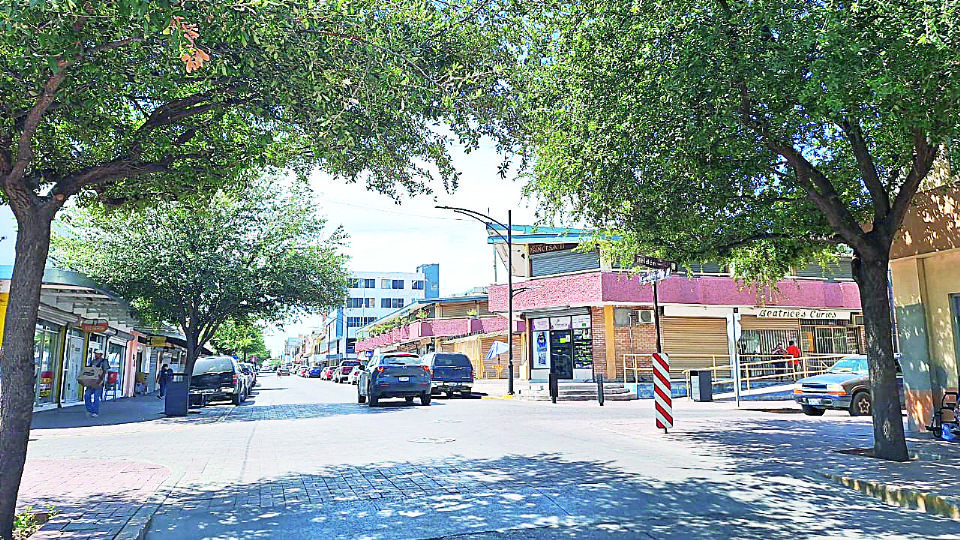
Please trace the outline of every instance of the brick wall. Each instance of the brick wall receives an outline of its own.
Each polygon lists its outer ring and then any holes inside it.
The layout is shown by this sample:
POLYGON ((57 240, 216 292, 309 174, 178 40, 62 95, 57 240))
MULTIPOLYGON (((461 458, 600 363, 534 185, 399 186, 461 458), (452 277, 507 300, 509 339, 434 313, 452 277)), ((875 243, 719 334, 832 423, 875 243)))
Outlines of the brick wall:
MULTIPOLYGON (((610 359, 606 358, 606 349, 607 339, 603 307, 592 307, 591 312, 591 320, 593 332, 593 342, 594 374, 601 373, 606 374, 608 363, 614 362, 616 366, 616 380, 624 381, 624 373, 623 354, 648 354, 656 351, 656 336, 654 324, 633 325, 624 327, 614 326, 614 334, 612 338, 614 342, 615 358, 610 359)), ((641 306, 617 306, 613 308, 622 307, 633 310, 640 309, 651 309, 641 306)))

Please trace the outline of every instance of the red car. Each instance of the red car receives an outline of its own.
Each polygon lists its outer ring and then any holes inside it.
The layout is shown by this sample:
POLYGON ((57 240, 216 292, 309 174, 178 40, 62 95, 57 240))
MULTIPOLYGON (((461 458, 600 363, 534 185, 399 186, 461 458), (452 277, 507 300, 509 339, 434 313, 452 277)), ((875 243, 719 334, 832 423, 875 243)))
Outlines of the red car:
POLYGON ((349 375, 354 366, 360 365, 359 360, 344 360, 339 366, 334 368, 332 380, 337 383, 347 383, 349 375))
POLYGON ((333 374, 336 369, 337 368, 333 366, 328 366, 330 367, 325 368, 321 374, 321 380, 332 380, 333 374))

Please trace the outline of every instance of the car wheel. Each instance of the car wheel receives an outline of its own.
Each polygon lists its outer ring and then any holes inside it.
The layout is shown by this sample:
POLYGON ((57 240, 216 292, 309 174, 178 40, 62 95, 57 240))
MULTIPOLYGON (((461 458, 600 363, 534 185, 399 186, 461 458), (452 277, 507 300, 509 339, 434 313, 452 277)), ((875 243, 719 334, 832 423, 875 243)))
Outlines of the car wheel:
POLYGON ((821 416, 825 413, 825 409, 815 407, 808 405, 801 405, 802 410, 805 415, 812 416, 821 416))
POLYGON ((855 394, 852 399, 849 411, 851 416, 863 416, 870 415, 872 404, 870 394, 864 390, 855 394))
POLYGON ((378 397, 370 391, 369 387, 368 389, 368 393, 367 397, 368 401, 368 406, 373 407, 377 406, 378 402, 378 397))
POLYGON ((454 394, 454 392, 452 391, 448 391, 446 392, 446 396, 448 399, 452 399, 454 394))
POLYGON ((241 393, 237 392, 234 392, 234 394, 232 398, 232 401, 235 406, 239 406, 242 402, 242 397, 241 393))
POLYGON ((429 406, 431 402, 432 396, 430 392, 428 391, 424 391, 426 392, 421 393, 420 398, 421 405, 425 406, 429 406))
POLYGON ((366 396, 365 396, 361 393, 359 385, 358 384, 357 391, 357 401, 360 405, 366 402, 366 396))

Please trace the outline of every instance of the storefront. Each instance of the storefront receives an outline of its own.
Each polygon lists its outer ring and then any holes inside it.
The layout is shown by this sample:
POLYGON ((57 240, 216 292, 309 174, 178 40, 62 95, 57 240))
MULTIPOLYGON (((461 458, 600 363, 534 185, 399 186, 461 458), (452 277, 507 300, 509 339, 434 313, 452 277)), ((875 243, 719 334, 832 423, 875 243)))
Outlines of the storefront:
POLYGON ((84 345, 86 341, 86 334, 80 330, 71 327, 66 334, 66 341, 62 371, 63 375, 62 391, 60 400, 60 404, 72 404, 82 401, 83 387, 76 381, 85 360, 84 351, 84 345))
POLYGON ((557 313, 527 313, 531 338, 529 356, 532 360, 529 378, 534 381, 548 381, 550 374, 554 374, 561 380, 580 380, 587 381, 593 379, 593 332, 589 307, 557 313))
POLYGON ((35 388, 35 407, 56 406, 58 395, 58 384, 59 380, 62 326, 45 320, 38 320, 35 333, 35 378, 38 382, 35 388))
POLYGON ((742 331, 739 348, 741 354, 769 354, 779 346, 785 348, 791 341, 795 342, 804 355, 851 354, 863 353, 865 336, 860 312, 850 310, 780 309, 762 308, 745 308, 741 321, 742 331))

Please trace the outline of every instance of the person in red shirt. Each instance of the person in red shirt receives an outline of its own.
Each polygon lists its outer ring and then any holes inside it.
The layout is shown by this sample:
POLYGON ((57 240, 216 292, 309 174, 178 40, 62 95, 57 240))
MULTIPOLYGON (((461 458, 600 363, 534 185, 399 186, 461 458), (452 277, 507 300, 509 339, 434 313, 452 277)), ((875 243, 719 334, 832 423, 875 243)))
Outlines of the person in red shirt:
POLYGON ((793 364, 795 372, 800 370, 801 362, 799 359, 802 355, 801 351, 797 346, 794 341, 790 341, 786 351, 793 359, 793 364))

